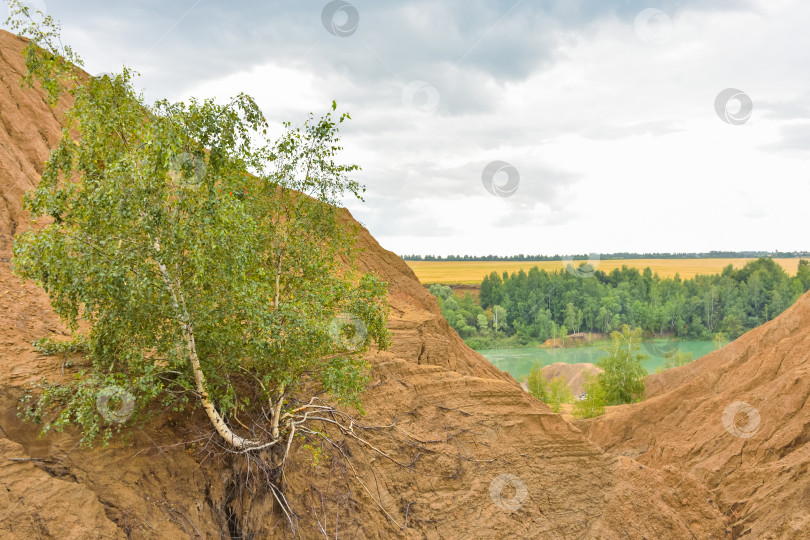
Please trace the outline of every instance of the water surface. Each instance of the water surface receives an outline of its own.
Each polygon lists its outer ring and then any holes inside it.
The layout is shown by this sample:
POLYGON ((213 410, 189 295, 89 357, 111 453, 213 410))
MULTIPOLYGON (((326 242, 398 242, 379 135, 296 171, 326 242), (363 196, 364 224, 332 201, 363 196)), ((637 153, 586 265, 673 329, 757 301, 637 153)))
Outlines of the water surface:
MULTIPOLYGON (((602 348, 607 342, 602 345, 594 345, 557 349, 527 348, 505 349, 490 349, 478 351, 500 370, 509 372, 515 379, 520 380, 528 375, 531 369, 535 364, 548 365, 558 362, 571 363, 595 363, 606 354, 602 348)), ((643 364, 648 373, 652 373, 664 363, 664 352, 675 348, 679 351, 686 353, 692 353, 694 360, 716 349, 716 344, 712 341, 671 341, 669 342, 644 342, 641 352, 650 356, 643 364)))

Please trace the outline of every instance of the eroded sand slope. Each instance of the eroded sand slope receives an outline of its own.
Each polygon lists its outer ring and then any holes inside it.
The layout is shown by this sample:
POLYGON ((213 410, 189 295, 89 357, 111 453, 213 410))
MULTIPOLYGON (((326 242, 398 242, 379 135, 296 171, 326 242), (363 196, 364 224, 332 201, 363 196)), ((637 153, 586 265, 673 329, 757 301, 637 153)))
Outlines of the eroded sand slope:
POLYGON ((647 377, 648 399, 640 403, 612 408, 605 417, 577 423, 591 439, 612 453, 632 457, 640 462, 657 468, 671 466, 692 474, 708 487, 724 512, 730 516, 734 536, 741 538, 810 538, 810 386, 810 292, 776 319, 746 334, 722 349, 681 367, 647 377))

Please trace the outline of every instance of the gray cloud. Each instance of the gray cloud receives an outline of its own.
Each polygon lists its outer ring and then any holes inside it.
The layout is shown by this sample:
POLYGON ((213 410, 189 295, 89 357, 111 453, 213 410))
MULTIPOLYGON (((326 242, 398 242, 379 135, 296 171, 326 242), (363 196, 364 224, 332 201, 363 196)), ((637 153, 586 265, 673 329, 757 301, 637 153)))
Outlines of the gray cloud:
POLYGON ((384 236, 397 236, 406 232, 410 235, 421 237, 440 237, 463 232, 463 224, 445 223, 431 215, 424 212, 424 208, 420 200, 406 199, 401 197, 379 196, 375 195, 367 198, 365 205, 350 205, 350 209, 356 219, 365 226, 369 222, 374 222, 374 234, 384 236))
POLYGON ((597 140, 610 140, 621 139, 634 136, 641 136, 645 135, 660 136, 666 135, 678 132, 683 130, 676 122, 665 120, 659 120, 620 126, 612 125, 597 125, 583 132, 582 135, 589 138, 597 140))
MULTIPOLYGON (((216 2, 205 0, 114 2, 95 0, 47 0, 48 12, 62 21, 67 39, 87 58, 92 70, 111 71, 124 62, 141 72, 147 97, 176 99, 211 84, 219 92, 265 94, 263 103, 272 120, 300 121, 307 111, 325 111, 333 98, 355 118, 342 131, 348 158, 363 165, 362 179, 368 186, 367 204, 351 210, 394 250, 419 252, 419 246, 398 246, 396 238, 421 236, 435 240, 468 236, 468 244, 448 247, 445 252, 463 251, 469 245, 483 252, 509 250, 501 238, 485 236, 490 229, 533 227, 532 236, 546 228, 571 227, 570 236, 609 237, 607 224, 625 231, 640 224, 660 244, 642 249, 660 251, 683 243, 682 223, 656 212, 661 187, 634 189, 649 177, 643 166, 652 166, 658 179, 691 162, 695 168, 681 170, 682 181, 711 186, 732 165, 750 203, 747 215, 755 213, 760 181, 743 164, 755 154, 738 148, 743 135, 758 134, 764 154, 800 153, 810 146, 810 99, 800 47, 773 40, 786 32, 797 42, 810 17, 800 0, 772 20, 765 13, 774 6, 762 0, 350 0, 359 14, 358 30, 348 37, 333 36, 322 26, 321 13, 328 0, 216 2), (755 117, 745 126, 725 126, 713 115, 712 99, 721 88, 742 86, 755 97, 755 117), (481 168, 495 159, 512 163, 522 175, 518 192, 506 199, 493 198, 481 185, 481 168), (671 16, 675 29, 665 45, 643 43, 634 33, 635 16, 645 8, 661 9, 671 16), (425 81, 431 88, 403 104, 403 91, 413 81, 425 81), (781 136, 779 143, 762 146, 762 124, 781 136), (707 147, 733 141, 732 150, 701 153, 707 147), (772 82, 774 58, 781 59, 784 76, 772 82), (654 201, 639 206, 634 217, 629 200, 640 196, 654 201), (269 66, 284 70, 250 78, 269 66), (429 100, 436 97, 435 110, 419 111, 429 100), (277 96, 304 95, 308 98, 285 101, 277 96), (303 75, 294 81, 285 78, 289 72, 303 75), (709 169, 706 180, 693 177, 709 169)), ((550 251, 633 250, 632 237, 625 232, 617 246, 546 245, 550 251)), ((671 189, 666 198, 687 197, 671 189)))
MULTIPOLYGON (((120 3, 85 0, 49 0, 48 12, 62 20, 67 30, 84 34, 143 71, 146 87, 158 95, 175 94, 204 80, 266 63, 305 64, 316 70, 340 72, 353 80, 377 84, 385 80, 398 80, 404 84, 415 79, 430 81, 453 97, 444 101, 459 109, 480 105, 487 101, 475 92, 474 78, 483 76, 499 83, 523 79, 552 62, 555 49, 570 40, 570 30, 588 31, 605 18, 619 18, 631 27, 634 16, 649 4, 624 0, 471 1, 467 0, 414 0, 407 2, 360 0, 353 2, 361 18, 356 33, 344 38, 330 35, 320 22, 325 1, 247 1, 227 5, 205 1, 160 2, 155 0, 120 3)), ((750 2, 726 0, 690 2, 670 0, 655 2, 656 6, 673 14, 686 9, 750 9, 750 2)))

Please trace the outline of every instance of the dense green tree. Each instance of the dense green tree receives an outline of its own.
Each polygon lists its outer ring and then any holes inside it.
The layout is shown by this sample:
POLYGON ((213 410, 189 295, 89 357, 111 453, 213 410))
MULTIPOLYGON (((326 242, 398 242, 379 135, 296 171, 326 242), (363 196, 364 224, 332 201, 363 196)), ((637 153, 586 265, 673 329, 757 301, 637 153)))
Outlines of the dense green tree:
POLYGON ((502 279, 496 272, 492 272, 489 276, 485 276, 481 286, 480 297, 481 307, 486 308, 500 304, 502 300, 502 279))
POLYGON ((461 337, 466 339, 472 337, 475 333, 475 328, 471 326, 465 324, 458 329, 458 332, 461 337))
POLYGON ((737 314, 737 312, 731 311, 723 319, 721 326, 723 333, 734 339, 739 336, 744 332, 742 317, 737 314))
POLYGON ((607 405, 614 405, 638 401, 644 398, 644 379, 648 374, 641 364, 649 357, 638 352, 642 341, 642 332, 640 328, 632 329, 627 325, 623 325, 620 330, 612 332, 610 346, 606 349, 607 355, 599 360, 596 364, 604 370, 598 377, 600 383, 605 392, 607 405))
POLYGON ((553 337, 553 330, 557 328, 552 319, 551 312, 547 309, 541 309, 537 311, 535 318, 535 332, 534 336, 541 341, 544 341, 553 337))
POLYGON ((569 302, 566 307, 564 318, 564 324, 575 333, 579 333, 583 318, 582 311, 575 306, 573 302, 569 302))
MULTIPOLYGON (((709 340, 718 330, 734 337, 778 315, 810 287, 810 262, 800 261, 797 276, 791 277, 771 259, 764 258, 749 262, 742 268, 727 267, 718 275, 700 275, 688 280, 662 279, 655 273, 624 267, 612 270, 609 274, 596 270, 594 279, 581 279, 565 271, 549 272, 534 267, 528 272, 501 275, 492 272, 482 284, 480 306, 466 307, 466 312, 477 315, 473 307, 491 308, 494 304, 504 307, 509 316, 499 319, 499 335, 519 337, 522 341, 556 339, 559 335, 551 330, 564 325, 572 331, 609 332, 625 324, 641 328, 651 335, 673 334, 681 338, 709 340)), ((477 326, 474 321, 468 321, 470 326, 477 326)))
POLYGON ((796 279, 797 279, 801 286, 801 292, 805 292, 810 290, 810 261, 802 259, 799 262, 796 279))
POLYGON ((446 301, 447 299, 451 298, 452 294, 452 290, 449 286, 438 284, 432 284, 429 289, 430 293, 446 301))
POLYGON ((504 329, 507 325, 507 310, 499 305, 493 306, 493 328, 497 331, 504 329))

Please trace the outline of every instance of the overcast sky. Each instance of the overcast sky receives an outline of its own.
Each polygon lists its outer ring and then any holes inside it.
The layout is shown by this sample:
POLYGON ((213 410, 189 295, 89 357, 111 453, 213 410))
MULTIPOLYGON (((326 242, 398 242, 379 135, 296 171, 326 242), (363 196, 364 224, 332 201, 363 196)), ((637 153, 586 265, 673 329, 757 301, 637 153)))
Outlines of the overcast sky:
POLYGON ((302 122, 308 112, 326 113, 333 99, 354 118, 342 132, 346 160, 363 166, 358 179, 367 186, 366 203, 347 201, 347 206, 385 247, 400 254, 531 254, 739 250, 809 250, 810 142, 810 3, 805 0, 534 0, 327 1, 311 0, 222 2, 211 0, 136 1, 34 0, 63 23, 65 37, 85 59, 90 73, 119 71, 124 62, 141 73, 138 83, 148 98, 229 97, 244 91, 254 96, 273 122, 302 122))

